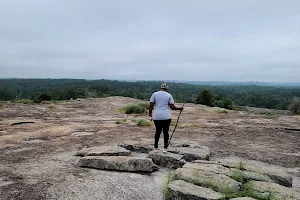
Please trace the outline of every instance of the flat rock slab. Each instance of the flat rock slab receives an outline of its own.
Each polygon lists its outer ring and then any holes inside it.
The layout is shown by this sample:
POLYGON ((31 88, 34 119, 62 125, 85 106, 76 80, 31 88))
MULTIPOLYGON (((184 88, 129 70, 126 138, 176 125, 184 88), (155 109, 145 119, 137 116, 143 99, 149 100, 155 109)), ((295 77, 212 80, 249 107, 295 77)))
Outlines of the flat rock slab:
POLYGON ((242 184, 238 182, 227 176, 220 174, 216 174, 216 173, 199 170, 195 169, 185 168, 180 168, 175 171, 175 173, 180 179, 187 180, 191 180, 197 182, 201 185, 205 186, 205 184, 210 183, 210 186, 214 188, 211 188, 218 191, 220 191, 225 188, 229 187, 231 189, 236 191, 240 189, 240 187, 242 184))
POLYGON ((114 145, 112 146, 97 146, 88 148, 84 148, 76 153, 76 156, 127 156, 131 154, 130 151, 129 151, 124 148, 114 145))
POLYGON ((182 167, 184 168, 195 169, 208 172, 212 172, 216 174, 221 174, 229 176, 231 176, 232 173, 230 169, 225 167, 221 165, 213 164, 194 163, 187 163, 182 167))
POLYGON ((176 169, 181 167, 187 162, 181 158, 183 158, 183 155, 171 153, 169 152, 164 152, 160 150, 154 150, 149 153, 149 158, 151 158, 155 164, 160 166, 163 167, 171 168, 176 169))
POLYGON ((208 147, 204 146, 199 146, 197 147, 172 147, 168 148, 168 151, 174 153, 180 154, 184 156, 183 159, 189 162, 196 160, 209 160, 210 155, 210 151, 208 147))
POLYGON ((235 158, 232 158, 228 159, 219 159, 218 161, 221 165, 233 168, 239 167, 240 163, 244 163, 242 165, 245 170, 248 171, 256 172, 262 174, 267 175, 275 182, 281 185, 288 187, 292 187, 293 179, 291 175, 289 175, 285 168, 280 167, 271 165, 257 161, 247 160, 243 160, 235 158))
POLYGON ((153 140, 144 140, 140 141, 125 141, 121 142, 118 146, 119 146, 131 151, 143 153, 148 153, 153 150, 153 140))
POLYGON ((152 172, 158 170, 158 167, 153 163, 151 159, 147 158, 134 157, 126 156, 88 156, 80 159, 78 163, 78 166, 88 168, 117 171, 138 172, 152 172))
POLYGON ((255 190, 261 193, 267 193, 271 191, 272 192, 279 198, 286 199, 300 200, 300 191, 295 188, 293 188, 285 187, 276 183, 263 182, 259 181, 253 181, 254 187, 255 190))
POLYGON ((199 186, 194 185, 181 180, 177 180, 172 182, 168 186, 171 192, 171 198, 169 199, 176 200, 220 200, 223 196, 219 193, 212 190, 213 189, 206 188, 199 186))
POLYGON ((94 135, 94 132, 75 132, 70 135, 72 136, 85 136, 94 135))

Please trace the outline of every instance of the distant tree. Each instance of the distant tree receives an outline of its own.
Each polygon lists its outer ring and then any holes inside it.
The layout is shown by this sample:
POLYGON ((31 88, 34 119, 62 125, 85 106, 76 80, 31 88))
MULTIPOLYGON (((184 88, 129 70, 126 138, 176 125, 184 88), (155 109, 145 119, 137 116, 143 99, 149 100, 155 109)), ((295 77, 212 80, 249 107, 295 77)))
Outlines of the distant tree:
POLYGON ((292 102, 289 107, 289 110, 294 114, 300 114, 300 98, 294 98, 292 102))
POLYGON ((200 91, 196 100, 196 104, 201 104, 209 106, 214 106, 214 95, 210 89, 206 88, 200 91))

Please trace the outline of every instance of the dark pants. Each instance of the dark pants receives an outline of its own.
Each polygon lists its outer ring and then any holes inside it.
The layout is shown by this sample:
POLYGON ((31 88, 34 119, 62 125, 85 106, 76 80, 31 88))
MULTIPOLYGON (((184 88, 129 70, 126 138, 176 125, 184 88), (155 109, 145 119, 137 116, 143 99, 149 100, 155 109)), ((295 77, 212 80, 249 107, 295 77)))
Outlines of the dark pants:
POLYGON ((169 120, 154 120, 154 121, 156 128, 155 138, 154 147, 157 148, 158 148, 158 144, 161 132, 163 131, 164 137, 164 148, 167 148, 168 146, 169 135, 168 131, 169 133, 169 128, 171 121, 171 119, 167 119, 169 120))

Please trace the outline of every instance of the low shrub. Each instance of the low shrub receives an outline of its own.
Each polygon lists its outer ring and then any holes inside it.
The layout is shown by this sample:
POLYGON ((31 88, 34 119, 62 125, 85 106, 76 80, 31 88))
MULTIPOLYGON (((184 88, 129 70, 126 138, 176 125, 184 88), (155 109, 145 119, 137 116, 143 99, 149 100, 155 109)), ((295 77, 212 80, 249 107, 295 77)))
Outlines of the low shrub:
POLYGON ((147 112, 147 108, 146 110, 145 105, 141 104, 134 104, 136 105, 131 105, 123 107, 122 110, 127 114, 143 114, 147 112))
POLYGON ((269 116, 277 115, 280 113, 278 111, 270 110, 269 111, 265 111, 265 112, 261 114, 269 116))
POLYGON ((136 122, 138 126, 151 126, 151 122, 147 120, 143 119, 138 119, 136 122))
POLYGON ((219 109, 215 111, 218 113, 223 114, 228 114, 228 111, 223 109, 219 109))
POLYGON ((292 102, 289 107, 289 110, 294 114, 300 114, 300 98, 294 98, 292 102))

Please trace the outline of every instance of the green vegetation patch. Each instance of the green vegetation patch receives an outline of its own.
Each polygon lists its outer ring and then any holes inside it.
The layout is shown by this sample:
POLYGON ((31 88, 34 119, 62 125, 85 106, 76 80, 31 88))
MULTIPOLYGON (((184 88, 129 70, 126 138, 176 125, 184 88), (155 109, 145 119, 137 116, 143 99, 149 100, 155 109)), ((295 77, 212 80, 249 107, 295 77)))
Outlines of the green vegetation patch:
POLYGON ((18 103, 29 104, 33 104, 34 103, 33 100, 29 99, 20 99, 15 101, 18 103))
POLYGON ((0 104, 0 109, 3 109, 4 105, 2 104, 0 104))
POLYGON ((228 111, 224 109, 219 109, 215 111, 218 113, 223 114, 228 114, 228 111))
POLYGON ((294 114, 298 114, 299 116, 300 112, 300 98, 294 98, 292 102, 289 107, 289 110, 294 114))
POLYGON ((48 108, 50 109, 52 109, 57 108, 53 105, 49 105, 48 108))
POLYGON ((235 167, 236 169, 243 170, 247 170, 245 169, 246 165, 244 162, 240 161, 235 167))
POLYGON ((281 114, 277 111, 273 110, 268 110, 270 111, 267 111, 261 114, 268 116, 271 116, 281 114))
POLYGON ((169 172, 167 175, 166 179, 162 185, 162 190, 163 198, 166 200, 168 200, 172 198, 172 193, 168 186, 170 182, 177 180, 178 180, 178 178, 174 172, 169 172))
POLYGON ((143 119, 140 119, 136 120, 137 125, 140 126, 151 126, 151 122, 148 120, 143 119))
POLYGON ((120 109, 123 111, 127 114, 142 114, 147 113, 148 108, 149 110, 149 105, 145 103, 141 103, 137 104, 126 106, 120 109))
MULTIPOLYGON (((217 191, 223 194, 225 196, 221 199, 224 200, 228 200, 233 198, 244 197, 251 197, 260 200, 285 200, 285 198, 280 198, 275 195, 275 192, 270 190, 263 193, 258 192, 252 180, 250 180, 246 182, 241 186, 240 190, 233 188, 228 185, 225 186, 220 189, 216 184, 209 180, 204 180, 188 178, 183 178, 181 180, 203 187, 209 188, 215 191, 217 191)), ((162 190, 163 196, 165 200, 168 200, 172 198, 172 191, 168 188, 169 183, 176 180, 180 180, 180 179, 174 172, 170 172, 167 176, 165 181, 162 186, 162 190)), ((233 175, 233 179, 234 179, 240 182, 243 182, 243 176, 241 171, 236 171, 233 175)), ((243 164, 242 161, 239 165, 239 168, 243 168, 243 164)))

